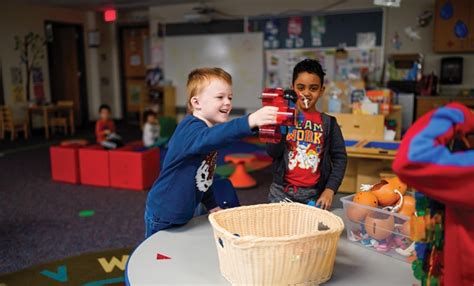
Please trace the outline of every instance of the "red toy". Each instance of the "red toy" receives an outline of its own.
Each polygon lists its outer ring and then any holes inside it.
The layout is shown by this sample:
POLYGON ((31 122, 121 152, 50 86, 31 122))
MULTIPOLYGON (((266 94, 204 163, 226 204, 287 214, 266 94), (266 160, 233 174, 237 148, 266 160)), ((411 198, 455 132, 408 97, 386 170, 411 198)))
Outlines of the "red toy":
POLYGON ((110 174, 110 183, 111 187, 121 188, 135 190, 144 190, 150 188, 159 175, 160 169, 160 149, 156 148, 148 149, 132 144, 109 152, 110 174))
POLYGON ((286 127, 294 125, 295 111, 294 104, 297 99, 297 94, 292 90, 284 90, 280 88, 265 88, 262 93, 262 102, 263 106, 273 106, 278 107, 277 124, 275 125, 268 125, 260 127, 259 132, 260 141, 264 143, 279 143, 282 137, 282 126, 286 126, 286 127))
POLYGON ((50 147, 51 174, 54 181, 58 181, 70 183, 79 184, 80 182, 79 169, 79 163, 78 152, 79 146, 75 145, 69 146, 54 146, 50 147))
POLYGON ((105 150, 102 146, 98 145, 92 145, 87 147, 79 149, 80 174, 81 182, 82 184, 106 187, 110 187, 109 156, 109 151, 105 150))

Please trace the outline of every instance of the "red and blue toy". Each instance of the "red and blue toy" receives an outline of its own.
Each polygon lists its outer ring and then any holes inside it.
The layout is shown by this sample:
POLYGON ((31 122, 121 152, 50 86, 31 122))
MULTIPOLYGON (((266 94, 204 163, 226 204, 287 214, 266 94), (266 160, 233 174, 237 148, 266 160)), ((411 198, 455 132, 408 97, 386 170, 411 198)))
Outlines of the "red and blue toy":
POLYGON ((265 88, 262 93, 262 102, 263 106, 271 106, 278 107, 277 121, 277 125, 271 125, 261 126, 259 130, 259 135, 261 143, 279 143, 282 137, 287 131, 287 127, 294 125, 294 120, 296 111, 295 108, 295 103, 298 96, 293 90, 284 90, 281 88, 265 88))
MULTIPOLYGON (((404 182, 430 198, 444 204, 445 208, 444 226, 440 223, 444 230, 444 245, 427 252, 425 247, 417 247, 418 264, 423 270, 417 278, 421 278, 423 285, 474 285, 474 155, 474 151, 468 140, 470 134, 474 133, 474 112, 467 107, 458 103, 452 103, 426 114, 420 118, 407 132, 402 142, 393 165, 393 170, 400 178, 404 182), (457 141, 464 142, 466 146, 459 151, 454 151, 450 144, 457 141), (437 260, 445 265, 443 269, 438 269, 437 265, 429 262, 437 260), (436 253, 439 249, 443 253, 436 253)), ((417 200, 417 208, 418 218, 431 213, 429 204, 425 202, 422 207, 417 200)), ((430 237, 423 240, 428 243, 424 246, 430 247, 430 237)), ((434 244, 442 238, 436 239, 436 227, 434 233, 434 244)))

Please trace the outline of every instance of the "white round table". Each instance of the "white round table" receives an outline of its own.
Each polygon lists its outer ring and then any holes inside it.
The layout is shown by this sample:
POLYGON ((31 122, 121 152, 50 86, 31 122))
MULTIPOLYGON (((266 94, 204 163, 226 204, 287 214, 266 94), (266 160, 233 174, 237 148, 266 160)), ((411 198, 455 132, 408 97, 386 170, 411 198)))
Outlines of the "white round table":
MULTIPOLYGON (((195 218, 184 226, 156 233, 140 244, 134 251, 129 259, 125 273, 126 284, 134 286, 169 285, 231 285, 228 281, 220 275, 216 245, 213 239, 212 228, 206 215, 195 218)), ((333 275, 326 285, 412 285, 417 282, 413 276, 410 264, 392 258, 369 250, 350 242, 344 232, 339 241, 333 275)), ((334 213, 342 217, 342 209, 335 209, 334 213)))

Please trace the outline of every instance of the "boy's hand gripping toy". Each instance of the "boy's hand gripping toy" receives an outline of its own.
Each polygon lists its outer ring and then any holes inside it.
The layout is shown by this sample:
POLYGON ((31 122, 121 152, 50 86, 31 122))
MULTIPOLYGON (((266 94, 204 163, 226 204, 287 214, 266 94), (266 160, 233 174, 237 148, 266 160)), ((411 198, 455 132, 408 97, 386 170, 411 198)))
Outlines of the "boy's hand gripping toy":
POLYGON ((297 99, 297 94, 292 90, 284 90, 280 88, 265 88, 262 93, 262 106, 273 106, 278 107, 277 120, 277 124, 273 125, 267 125, 259 127, 259 137, 261 142, 266 143, 279 143, 282 137, 282 134, 286 134, 287 127, 294 125, 295 111, 294 105, 297 99))

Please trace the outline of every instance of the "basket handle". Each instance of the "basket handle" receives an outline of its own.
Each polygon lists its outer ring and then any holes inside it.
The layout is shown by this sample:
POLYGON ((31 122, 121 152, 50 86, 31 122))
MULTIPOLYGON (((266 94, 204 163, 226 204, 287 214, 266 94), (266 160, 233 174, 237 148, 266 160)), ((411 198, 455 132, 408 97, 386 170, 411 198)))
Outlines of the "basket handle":
POLYGON ((247 249, 255 246, 255 238, 249 237, 245 237, 247 238, 241 238, 233 239, 231 242, 232 247, 238 248, 241 249, 247 249))

